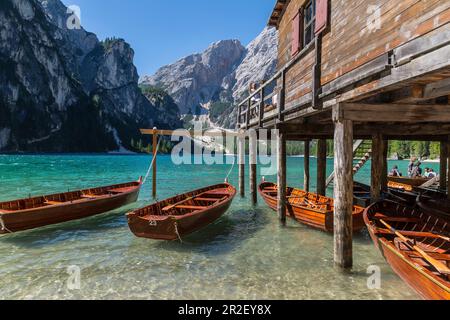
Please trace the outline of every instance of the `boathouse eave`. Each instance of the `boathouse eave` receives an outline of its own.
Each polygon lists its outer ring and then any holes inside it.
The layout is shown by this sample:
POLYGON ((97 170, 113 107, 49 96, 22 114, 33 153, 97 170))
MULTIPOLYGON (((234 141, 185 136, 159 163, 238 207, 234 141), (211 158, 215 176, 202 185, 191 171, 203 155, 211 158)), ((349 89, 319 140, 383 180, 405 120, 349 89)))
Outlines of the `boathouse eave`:
POLYGON ((271 15, 268 22, 268 26, 278 28, 279 24, 290 1, 291 0, 277 0, 271 15))

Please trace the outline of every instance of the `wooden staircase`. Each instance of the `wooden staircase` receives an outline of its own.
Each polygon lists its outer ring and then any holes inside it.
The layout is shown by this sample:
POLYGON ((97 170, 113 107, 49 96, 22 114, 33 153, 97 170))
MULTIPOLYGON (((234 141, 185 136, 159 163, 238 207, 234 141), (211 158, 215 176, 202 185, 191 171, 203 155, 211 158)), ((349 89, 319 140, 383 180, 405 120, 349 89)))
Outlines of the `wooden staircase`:
MULTIPOLYGON (((354 161, 353 174, 356 175, 372 157, 372 144, 371 140, 356 140, 353 147, 353 155, 354 161)), ((334 179, 334 171, 328 178, 326 182, 326 186, 329 187, 332 183, 334 179)))

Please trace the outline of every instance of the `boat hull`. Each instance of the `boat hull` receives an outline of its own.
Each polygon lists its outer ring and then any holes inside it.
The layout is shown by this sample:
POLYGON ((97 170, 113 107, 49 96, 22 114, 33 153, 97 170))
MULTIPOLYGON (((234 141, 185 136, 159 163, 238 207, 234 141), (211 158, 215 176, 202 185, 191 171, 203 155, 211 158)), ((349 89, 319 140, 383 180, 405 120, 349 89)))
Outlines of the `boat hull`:
POLYGON ((63 204, 15 212, 9 212, 6 214, 2 214, 4 229, 0 230, 1 234, 13 233, 42 227, 90 217, 110 211, 135 202, 137 201, 139 194, 141 185, 140 184, 128 192, 106 196, 96 199, 82 199, 63 204))
MULTIPOLYGON (((376 206, 382 207, 380 202, 366 209, 364 215, 364 220, 367 226, 370 235, 376 247, 378 248, 385 259, 397 275, 424 299, 431 300, 450 300, 450 283, 438 278, 421 265, 414 260, 397 247, 394 239, 399 239, 392 236, 391 240, 377 233, 377 228, 373 222, 372 216, 376 213, 385 213, 376 206)), ((392 202, 391 207, 398 206, 401 208, 397 217, 405 217, 404 213, 414 210, 392 202)), ((437 240, 430 240, 429 243, 435 243, 437 240)), ((421 216, 419 212, 416 217, 421 216)), ((425 243, 427 241, 421 240, 425 243)), ((385 201, 384 203, 390 203, 385 201)))
POLYGON ((421 186, 430 180, 426 178, 417 178, 397 177, 388 177, 388 182, 390 187, 394 188, 398 188, 402 189, 403 188, 407 191, 412 191, 413 187, 417 187, 421 186))
MULTIPOLYGON (((300 223, 325 232, 332 233, 334 232, 334 212, 332 208, 325 210, 315 210, 297 205, 291 203, 287 200, 286 211, 286 215, 300 223)), ((277 211, 277 196, 269 196, 263 192, 264 188, 268 186, 276 187, 276 184, 266 183, 262 183, 259 187, 259 193, 266 203, 272 210, 277 211)), ((365 226, 362 215, 364 210, 362 207, 355 206, 353 216, 353 231, 357 232, 365 228, 365 226)))
POLYGON ((188 199, 209 191, 214 192, 214 186, 201 189, 163 201, 127 214, 129 228, 136 237, 158 240, 178 240, 185 236, 200 230, 215 222, 225 214, 230 207, 237 191, 231 185, 218 185, 217 187, 228 190, 228 196, 217 204, 206 207, 202 210, 197 210, 189 213, 176 215, 172 213, 167 215, 161 214, 161 208, 169 206, 173 206, 184 199, 188 199))

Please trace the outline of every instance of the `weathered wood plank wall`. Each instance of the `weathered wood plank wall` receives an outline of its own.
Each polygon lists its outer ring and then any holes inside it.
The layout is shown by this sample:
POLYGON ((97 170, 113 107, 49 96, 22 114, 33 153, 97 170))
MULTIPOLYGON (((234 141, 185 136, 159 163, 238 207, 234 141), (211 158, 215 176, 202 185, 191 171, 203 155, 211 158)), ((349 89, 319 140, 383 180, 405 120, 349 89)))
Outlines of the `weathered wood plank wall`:
MULTIPOLYGON (((330 30, 324 34, 322 49, 322 85, 328 83, 401 45, 432 31, 450 22, 450 1, 434 0, 404 0, 400 1, 384 0, 330 0, 330 30)), ((311 47, 308 52, 303 52, 303 57, 286 73, 286 110, 295 105, 312 92, 312 70, 315 59, 315 48, 311 47)), ((307 2, 306 0, 291 0, 287 6, 284 14, 278 25, 279 34, 278 57, 280 69, 292 59, 292 20, 298 12, 307 2)))

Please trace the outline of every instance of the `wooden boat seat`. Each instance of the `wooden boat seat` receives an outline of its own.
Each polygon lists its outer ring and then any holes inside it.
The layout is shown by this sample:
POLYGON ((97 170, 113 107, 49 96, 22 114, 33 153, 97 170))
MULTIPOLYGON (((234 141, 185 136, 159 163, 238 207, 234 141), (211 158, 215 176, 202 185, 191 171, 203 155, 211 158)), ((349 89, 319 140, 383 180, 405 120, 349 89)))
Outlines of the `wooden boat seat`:
POLYGON ((221 199, 213 198, 200 197, 198 198, 194 198, 195 200, 200 201, 212 202, 216 202, 221 199))
POLYGON ((175 208, 180 209, 197 210, 202 210, 208 208, 207 206, 198 206, 182 205, 179 205, 175 206, 175 208))
POLYGON ((383 220, 387 222, 398 222, 403 223, 401 222, 408 223, 421 223, 422 221, 421 219, 408 217, 393 217, 382 215, 384 214, 376 213, 378 214, 374 215, 374 219, 379 220, 383 220))
MULTIPOLYGON (((426 253, 432 257, 432 258, 443 261, 450 262, 450 254, 442 254, 434 252, 428 252, 426 253)), ((421 255, 416 252, 411 251, 409 252, 404 252, 406 253, 412 258, 423 258, 421 255)))
POLYGON ((59 205, 64 203, 65 202, 55 201, 45 201, 44 204, 49 205, 59 205))
POLYGON ((98 195, 94 195, 84 194, 80 197, 86 199, 96 199, 102 196, 98 195))
POLYGON ((124 188, 108 189, 107 192, 116 194, 125 193, 130 191, 134 189, 136 187, 124 187, 124 188))
MULTIPOLYGON (((441 237, 440 235, 432 233, 426 232, 403 231, 402 231, 398 231, 405 236, 409 237, 418 238, 425 238, 440 239, 441 237)), ((394 235, 390 230, 386 229, 378 228, 376 231, 377 234, 388 235, 394 235)))

